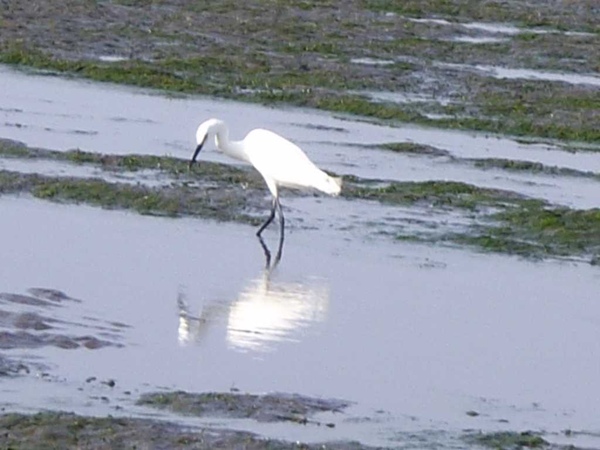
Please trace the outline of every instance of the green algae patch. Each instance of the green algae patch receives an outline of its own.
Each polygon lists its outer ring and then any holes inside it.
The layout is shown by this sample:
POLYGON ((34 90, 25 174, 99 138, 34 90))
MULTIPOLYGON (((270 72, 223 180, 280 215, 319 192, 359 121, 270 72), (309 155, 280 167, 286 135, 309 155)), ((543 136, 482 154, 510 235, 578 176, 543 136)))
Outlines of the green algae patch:
POLYGON ((579 210, 562 207, 552 207, 538 203, 531 203, 520 208, 511 208, 491 214, 483 221, 473 226, 471 232, 446 236, 448 240, 459 243, 473 245, 487 251, 521 255, 534 258, 557 257, 575 257, 584 258, 594 265, 600 257, 600 209, 579 210))
POLYGON ((409 142, 396 142, 392 143, 387 143, 371 147, 389 150, 396 153, 412 155, 441 157, 450 156, 450 152, 446 150, 440 149, 432 146, 409 142))
POLYGON ((526 199, 522 195, 509 191, 477 187, 471 184, 459 182, 443 181, 408 182, 390 182, 381 186, 373 185, 377 183, 372 181, 368 184, 364 182, 354 183, 347 183, 342 194, 347 197, 379 201, 383 203, 402 205, 420 204, 434 207, 457 208, 470 210, 485 209, 502 206, 506 204, 522 203, 526 199))
POLYGON ((0 63, 26 66, 46 71, 75 75, 97 81, 117 83, 169 90, 179 92, 199 92, 198 86, 185 80, 166 70, 142 61, 128 61, 117 63, 105 63, 92 61, 84 59, 78 60, 69 60, 58 58, 37 49, 31 49, 19 44, 14 43, 5 47, 0 53, 0 63))
POLYGON ((177 157, 134 154, 124 155, 112 155, 89 152, 78 149, 61 151, 29 147, 19 142, 0 138, 0 157, 55 161, 96 167, 108 173, 134 173, 144 170, 148 170, 166 174, 175 181, 191 183, 198 180, 205 182, 227 182, 235 184, 244 184, 246 188, 257 189, 264 186, 262 178, 249 167, 237 167, 229 165, 204 161, 194 164, 190 170, 189 161, 177 157))
POLYGON ((100 179, 89 179, 66 177, 55 178, 38 175, 7 173, 0 170, 0 192, 8 193, 15 192, 27 192, 38 198, 63 203, 87 204, 108 209, 117 209, 132 210, 141 214, 173 217, 190 216, 198 216, 211 219, 256 224, 258 220, 244 212, 249 203, 245 197, 236 193, 236 185, 225 189, 208 190, 189 187, 184 184, 162 187, 150 187, 139 184, 114 183, 100 179))
POLYGON ((438 225, 438 233, 431 236, 416 234, 399 233, 396 239, 426 242, 439 240, 462 245, 466 244, 490 252, 513 254, 531 258, 560 257, 573 257, 582 258, 596 264, 600 257, 600 209, 582 210, 553 206, 542 200, 529 198, 511 191, 483 188, 465 183, 438 181, 416 182, 396 182, 379 185, 375 182, 353 180, 345 185, 342 195, 348 198, 371 200, 393 205, 425 207, 433 212, 448 211, 461 212, 471 222, 462 233, 446 232, 438 225))
MULTIPOLYGON (((484 447, 499 450, 517 450, 531 448, 547 448, 551 445, 538 434, 529 431, 523 432, 517 432, 505 431, 507 432, 484 433, 473 435, 469 435, 464 439, 471 444, 478 444, 484 447)), ((558 448, 553 445, 552 448, 558 448)))
POLYGON ((54 161, 75 165, 92 166, 101 169, 107 176, 128 174, 134 176, 141 170, 150 170, 157 177, 166 177, 166 182, 159 185, 148 185, 141 182, 115 182, 102 178, 82 178, 71 176, 49 176, 0 170, 0 193, 7 194, 29 193, 38 198, 57 202, 80 203, 111 209, 121 209, 132 210, 142 214, 174 217, 187 216, 198 216, 214 219, 256 224, 258 220, 250 216, 246 211, 262 204, 265 194, 264 183, 259 175, 249 168, 239 168, 227 165, 203 161, 188 169, 188 161, 168 156, 132 155, 104 155, 75 150, 63 152, 29 147, 13 141, 0 139, 0 157, 54 161))
MULTIPOLYGON (((324 444, 307 444, 269 439, 249 432, 210 427, 192 428, 164 421, 137 418, 107 417, 88 417, 65 412, 43 412, 32 415, 12 413, 0 415, 0 447, 8 449, 51 449, 75 448, 84 450, 116 448, 190 449, 203 450, 242 448, 249 450, 286 450, 299 449, 314 450, 325 448, 324 444)), ((370 448, 357 443, 349 442, 327 442, 326 447, 333 450, 370 448)))
POLYGON ((582 258, 596 264, 600 257, 600 209, 576 209, 553 206, 542 200, 531 198, 509 191, 477 187, 466 183, 438 181, 393 183, 379 184, 373 181, 352 180, 345 185, 342 195, 348 198, 371 200, 393 205, 431 208, 432 212, 447 211, 461 212, 471 222, 463 232, 444 232, 441 226, 437 234, 430 236, 401 233, 397 234, 398 239, 426 242, 439 240, 459 244, 467 244, 490 252, 513 254, 531 258, 562 257, 582 258))
MULTIPOLYGON (((51 57, 39 51, 13 48, 0 53, 0 62, 75 75, 98 81, 125 84, 174 92, 210 95, 253 102, 275 104, 289 104, 305 107, 312 107, 338 113, 350 114, 384 121, 407 122, 443 128, 482 131, 504 134, 597 143, 600 139, 600 132, 597 127, 599 98, 595 93, 582 92, 568 102, 565 97, 575 95, 556 88, 548 90, 547 98, 557 99, 552 101, 541 99, 511 99, 503 86, 504 80, 480 82, 479 96, 475 101, 477 113, 466 116, 454 106, 436 108, 444 117, 433 119, 413 105, 374 101, 363 95, 349 94, 349 90, 360 88, 364 81, 357 84, 356 80, 339 77, 327 70, 321 74, 313 70, 306 73, 274 73, 268 68, 259 71, 250 63, 251 68, 213 58, 148 62, 136 60, 113 63, 105 63, 87 60, 69 61, 51 57), (556 115, 561 115, 561 120, 550 119, 556 115), (588 113, 582 111, 583 104, 588 113)), ((540 96, 538 89, 514 88, 508 92, 533 92, 540 96)), ((511 81, 519 87, 523 82, 511 81)))
POLYGON ((63 152, 29 147, 13 141, 0 139, 0 156, 64 162, 68 164, 98 167, 107 174, 128 174, 133 175, 142 170, 152 170, 156 178, 164 175, 170 181, 158 186, 147 185, 141 182, 133 183, 113 182, 103 178, 57 177, 0 170, 0 193, 29 193, 36 197, 57 202, 82 203, 109 209, 123 209, 132 210, 142 214, 174 217, 189 216, 199 216, 219 220, 233 220, 256 225, 257 220, 246 213, 246 209, 256 207, 264 198, 264 181, 248 167, 242 168, 204 161, 188 169, 188 161, 168 156, 134 155, 105 155, 75 150, 63 152))
MULTIPOLYGON (((503 230, 499 232, 486 232, 480 235, 468 235, 466 234, 453 236, 448 239, 456 243, 471 245, 486 251, 499 253, 512 254, 533 258, 537 258, 540 252, 540 247, 534 244, 517 240, 514 234, 509 230, 503 230)), ((546 250, 544 253, 549 254, 546 250)))
POLYGON ((565 167, 549 166, 538 162, 497 158, 478 159, 469 159, 463 160, 478 168, 489 169, 500 169, 512 172, 525 172, 535 174, 541 174, 587 178, 600 181, 600 175, 596 173, 587 171, 582 171, 565 167))
POLYGON ((63 152, 29 147, 12 141, 0 139, 0 156, 9 158, 36 159, 59 162, 76 166, 84 165, 98 168, 108 175, 134 175, 141 170, 150 170, 155 178, 166 177, 166 181, 160 185, 145 184, 141 181, 128 183, 111 181, 103 178, 86 178, 71 176, 49 176, 33 173, 23 173, 0 170, 0 194, 14 194, 27 193, 42 199, 58 202, 84 204, 106 208, 131 210, 142 214, 173 217, 190 216, 199 216, 212 219, 255 224, 259 221, 247 213, 247 209, 255 209, 263 203, 265 193, 263 180, 249 168, 242 169, 227 165, 202 161, 189 170, 187 161, 178 158, 141 155, 102 155, 75 150, 63 152))
POLYGON ((217 417, 253 419, 262 422, 277 422, 286 421, 306 424, 309 421, 308 417, 321 412, 339 412, 351 404, 345 401, 329 399, 318 399, 295 394, 264 394, 260 395, 235 393, 190 393, 182 391, 163 393, 150 393, 142 395, 137 403, 141 405, 170 410, 177 413, 203 417, 217 417))
POLYGON ((529 208, 520 210, 508 210, 497 214, 493 217, 510 228, 520 230, 524 238, 539 245, 543 248, 550 249, 553 254, 566 255, 576 253, 585 253, 600 254, 600 209, 580 210, 565 208, 529 208))
POLYGON ((165 192, 159 192, 150 188, 113 183, 98 179, 81 179, 68 178, 64 179, 41 179, 36 181, 31 193, 36 197, 49 200, 76 203, 85 203, 95 206, 99 206, 111 209, 130 209, 145 214, 176 216, 181 214, 181 212, 195 210, 200 212, 202 208, 192 208, 189 204, 185 205, 174 195, 169 195, 165 192))
POLYGON ((480 115, 486 119, 479 119, 487 130, 519 136, 536 136, 567 141, 596 142, 600 141, 600 131, 596 125, 599 118, 600 90, 583 85, 574 88, 566 89, 562 84, 550 81, 512 80, 491 80, 483 78, 476 82, 481 84, 474 102, 480 106, 480 115))

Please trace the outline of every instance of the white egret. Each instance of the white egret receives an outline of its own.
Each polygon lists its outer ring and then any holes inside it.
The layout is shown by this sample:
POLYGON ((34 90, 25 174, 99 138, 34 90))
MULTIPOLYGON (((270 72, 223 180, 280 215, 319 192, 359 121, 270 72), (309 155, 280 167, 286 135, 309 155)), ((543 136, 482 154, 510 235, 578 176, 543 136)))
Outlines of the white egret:
POLYGON ((284 217, 279 199, 278 188, 282 186, 294 188, 313 188, 331 195, 338 195, 341 190, 341 179, 330 176, 318 168, 299 147, 281 136, 271 131, 263 129, 255 129, 249 132, 242 141, 229 141, 229 129, 224 122, 214 118, 201 123, 198 127, 196 133, 197 146, 190 162, 190 168, 195 161, 200 151, 210 136, 214 136, 216 147, 221 151, 232 158, 252 164, 263 177, 272 196, 272 206, 270 214, 266 221, 261 225, 256 234, 259 238, 267 256, 267 266, 271 257, 261 237, 261 233, 273 220, 277 211, 280 223, 280 236, 279 247, 276 262, 280 259, 284 237, 284 217))

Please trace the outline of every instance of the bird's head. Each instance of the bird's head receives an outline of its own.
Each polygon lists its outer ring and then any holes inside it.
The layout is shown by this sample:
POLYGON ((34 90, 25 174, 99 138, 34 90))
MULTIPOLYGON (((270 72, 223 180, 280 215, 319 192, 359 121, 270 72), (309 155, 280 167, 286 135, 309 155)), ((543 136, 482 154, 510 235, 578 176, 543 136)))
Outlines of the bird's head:
POLYGON ((223 122, 217 119, 209 119, 198 126, 196 133, 196 141, 197 145, 192 157, 189 163, 189 167, 191 168, 201 150, 211 134, 218 132, 223 125, 223 122))

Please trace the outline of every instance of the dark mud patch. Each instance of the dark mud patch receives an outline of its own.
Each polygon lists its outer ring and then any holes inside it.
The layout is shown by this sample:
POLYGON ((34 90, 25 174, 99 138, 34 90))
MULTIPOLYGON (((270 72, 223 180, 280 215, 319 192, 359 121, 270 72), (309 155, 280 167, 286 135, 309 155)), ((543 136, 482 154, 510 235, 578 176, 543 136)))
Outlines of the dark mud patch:
POLYGON ((0 302, 41 307, 45 307, 56 306, 55 304, 44 299, 37 298, 37 297, 20 294, 8 293, 0 293, 0 302))
POLYGON ((596 18, 600 13, 594 0, 578 2, 509 2, 448 1, 404 2, 354 0, 345 2, 343 9, 331 2, 292 1, 282 5, 253 1, 241 3, 222 1, 200 5, 173 0, 149 4, 145 2, 75 2, 68 0, 35 5, 11 0, 4 2, 1 15, 0 62, 95 79, 182 92, 198 93, 257 102, 294 104, 386 120, 415 122, 441 127, 474 129, 515 135, 598 142, 598 86, 591 82, 544 80, 544 71, 588 75, 593 82, 599 69, 600 35, 596 18), (539 71, 538 79, 501 79, 480 66, 539 71), (410 100, 400 102, 375 100, 368 93, 395 93, 400 91, 410 100), (499 24, 517 30, 509 32, 470 26, 473 22, 499 24), (411 97, 430 99, 426 101, 411 101, 411 97), (426 17, 439 22, 417 21, 426 17), (490 42, 477 38, 499 38, 490 42))
POLYGON ((0 447, 5 448, 54 448, 91 449, 132 448, 214 450, 212 449, 279 450, 304 449, 309 450, 327 448, 335 450, 350 449, 369 449, 362 444, 347 442, 320 444, 310 444, 292 443, 264 438, 252 433, 232 430, 204 428, 191 430, 175 424, 144 419, 105 417, 101 418, 85 417, 65 412, 45 412, 34 415, 6 414, 0 416, 0 447))
MULTIPOLYGON (((313 398, 294 394, 267 394, 263 395, 228 393, 201 393, 197 394, 179 391, 171 393, 151 393, 142 395, 138 401, 138 405, 145 405, 193 416, 244 419, 253 419, 259 422, 279 422, 284 421, 302 424, 321 424, 308 418, 314 414, 324 412, 340 412, 351 403, 342 400, 313 398)), ((323 424, 332 428, 335 424, 323 424)))
POLYGON ((123 327, 118 327, 110 323, 106 324, 102 322, 97 323, 84 318, 78 323, 60 318, 60 312, 55 308, 68 306, 68 302, 80 303, 81 301, 73 298, 58 290, 46 288, 31 288, 28 295, 9 293, 0 293, 0 325, 3 329, 0 333, 0 349, 33 349, 50 346, 66 349, 84 348, 89 349, 97 349, 109 346, 116 347, 121 347, 119 340, 123 327), (98 335, 88 334, 73 335, 64 329, 74 330, 81 327, 98 335))
POLYGON ((360 147, 369 148, 377 148, 407 155, 423 156, 445 158, 453 163, 470 165, 479 169, 492 169, 503 170, 509 172, 517 172, 535 174, 540 174, 592 179, 600 182, 600 174, 590 171, 586 171, 563 167, 546 165, 540 162, 514 159, 498 158, 461 158, 453 156, 450 151, 431 146, 409 142, 399 142, 373 146, 364 145, 360 147))
POLYGON ((452 155, 449 151, 426 145, 408 142, 402 142, 398 143, 388 143, 376 147, 392 151, 398 153, 421 156, 442 157, 448 157, 452 155))
POLYGON ((514 172, 523 172, 535 174, 543 174, 561 176, 565 176, 581 178, 586 178, 600 181, 600 174, 588 171, 589 172, 564 167, 550 166, 537 162, 496 158, 489 158, 483 159, 476 158, 472 159, 465 159, 464 161, 478 168, 487 169, 499 169, 514 172))
POLYGON ((0 377, 7 377, 16 376, 22 374, 26 374, 30 373, 30 368, 22 362, 15 361, 8 358, 0 354, 0 377))
POLYGON ((19 313, 19 314, 0 310, 0 325, 4 327, 12 325, 15 328, 23 330, 36 330, 34 331, 47 330, 53 328, 49 323, 53 321, 52 319, 43 317, 36 313, 32 312, 19 313))
POLYGON ((4 331, 0 333, 0 349, 29 349, 52 346, 64 349, 75 349, 80 348, 97 349, 109 346, 122 346, 122 344, 112 342, 92 336, 78 336, 74 337, 65 335, 46 333, 33 334, 33 333, 21 331, 13 332, 4 331))
POLYGON ((51 302, 58 303, 70 302, 81 303, 81 300, 73 298, 69 296, 63 292, 55 289, 45 288, 31 288, 27 291, 34 296, 39 299, 43 299, 47 300, 51 302))
POLYGON ((56 289, 42 288, 31 288, 27 291, 32 295, 27 295, 11 293, 0 293, 0 303, 10 303, 33 306, 40 307, 49 307, 58 306, 64 302, 71 302, 80 303, 82 300, 75 299, 56 289))
MULTIPOLYGON (((79 303, 79 301, 56 289, 42 288, 33 288, 29 290, 30 295, 11 293, 0 293, 0 350, 30 350, 48 347, 55 347, 69 350, 82 348, 92 350, 107 347, 120 347, 124 344, 119 342, 122 329, 110 325, 98 324, 90 325, 88 320, 82 318, 80 323, 64 320, 61 316, 60 308, 68 307, 70 302, 79 303), (86 328, 86 334, 78 334, 74 331, 78 328, 86 328)), ((33 370, 39 371, 45 368, 39 359, 32 359, 27 354, 18 358, 0 354, 0 376, 15 376, 28 374, 33 370)))

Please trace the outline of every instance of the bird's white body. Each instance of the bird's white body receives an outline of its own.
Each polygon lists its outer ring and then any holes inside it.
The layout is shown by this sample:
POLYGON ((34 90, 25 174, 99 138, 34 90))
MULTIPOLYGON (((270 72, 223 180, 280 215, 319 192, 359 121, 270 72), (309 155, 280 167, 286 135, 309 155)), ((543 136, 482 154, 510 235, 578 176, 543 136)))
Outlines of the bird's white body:
POLYGON ((299 147, 286 139, 270 131, 262 129, 256 129, 247 134, 243 142, 246 148, 254 149, 248 153, 249 161, 261 174, 265 180, 272 194, 274 194, 272 184, 294 188, 314 188, 330 195, 336 195, 340 193, 340 183, 318 168, 299 147))
POLYGON ((280 242, 275 264, 280 260, 284 237, 284 219, 279 198, 278 188, 282 186, 294 188, 313 188, 331 195, 338 195, 341 191, 341 179, 330 176, 316 166, 297 145, 275 133, 264 129, 255 129, 249 132, 242 141, 230 141, 228 128, 223 121, 216 119, 209 119, 199 125, 196 134, 197 147, 190 162, 190 168, 201 149, 208 139, 214 136, 217 148, 230 157, 252 164, 263 177, 273 197, 273 204, 269 218, 259 229, 257 233, 269 264, 270 254, 261 237, 261 232, 272 222, 278 210, 280 222, 280 242))
POLYGON ((204 142, 210 135, 214 134, 216 147, 230 157, 251 163, 263 177, 273 197, 278 197, 278 186, 282 186, 294 188, 313 188, 331 195, 338 195, 341 190, 341 180, 331 177, 316 166, 299 147, 276 133, 263 129, 255 129, 249 132, 242 141, 230 141, 228 129, 224 123, 217 119, 209 119, 198 127, 196 136, 198 145, 204 142))

